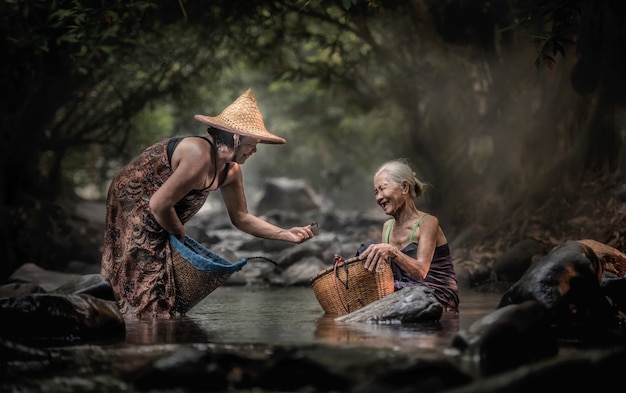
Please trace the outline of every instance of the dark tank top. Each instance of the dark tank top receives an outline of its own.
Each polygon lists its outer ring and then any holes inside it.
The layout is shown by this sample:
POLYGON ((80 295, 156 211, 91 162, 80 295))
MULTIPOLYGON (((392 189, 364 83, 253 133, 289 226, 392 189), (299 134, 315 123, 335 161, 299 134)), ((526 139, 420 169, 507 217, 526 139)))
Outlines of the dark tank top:
MULTIPOLYGON (((416 280, 409 275, 392 261, 391 265, 394 277, 394 282, 395 290, 417 285, 422 285, 430 288, 441 303, 446 307, 448 311, 458 311, 459 298, 458 295, 458 283, 456 278, 450 250, 447 243, 436 247, 429 271, 423 280, 416 280)), ((427 214, 424 214, 416 223, 411 233, 409 243, 400 251, 413 258, 417 258, 417 244, 413 238, 415 232, 422 220, 427 214)), ((386 233, 385 243, 389 243, 389 237, 394 221, 392 220, 386 233)))
MULTIPOLYGON (((179 143, 186 137, 173 137, 168 141, 167 146, 167 153, 168 161, 171 168, 171 160, 174 152, 179 143)), ((215 172, 211 182, 207 188, 210 188, 213 184, 217 176, 217 167, 216 163, 217 157, 215 145, 209 140, 200 136, 190 136, 192 137, 199 138, 204 140, 211 145, 212 149, 214 153, 215 167, 215 172)), ((219 184, 223 184, 226 178, 228 171, 231 167, 231 163, 228 163, 225 167, 220 177, 219 184)))

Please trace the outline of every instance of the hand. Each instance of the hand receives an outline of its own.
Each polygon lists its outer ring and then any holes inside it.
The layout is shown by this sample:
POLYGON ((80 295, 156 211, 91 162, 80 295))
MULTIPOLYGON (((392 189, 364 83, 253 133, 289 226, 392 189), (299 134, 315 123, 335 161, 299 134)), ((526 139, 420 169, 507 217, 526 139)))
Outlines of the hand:
POLYGON ((384 243, 379 243, 371 245, 359 255, 359 258, 365 261, 363 265, 365 269, 371 272, 380 271, 384 263, 388 263, 389 258, 394 258, 397 254, 397 248, 388 244, 384 243))
POLYGON ((292 242, 300 244, 301 243, 314 237, 314 227, 318 223, 313 223, 303 227, 291 227, 288 231, 292 236, 292 242))

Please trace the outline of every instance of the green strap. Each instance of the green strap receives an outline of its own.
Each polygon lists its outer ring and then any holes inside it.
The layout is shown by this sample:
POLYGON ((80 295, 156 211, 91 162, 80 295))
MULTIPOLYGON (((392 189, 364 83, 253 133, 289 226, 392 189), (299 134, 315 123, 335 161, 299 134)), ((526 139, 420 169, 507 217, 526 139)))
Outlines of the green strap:
MULTIPOLYGON (((424 215, 420 217, 414 226, 410 236, 409 243, 412 243, 413 241, 414 234, 420 224, 427 214, 426 212, 424 215)), ((385 241, 388 245, 389 239, 392 228, 395 221, 394 219, 391 219, 391 221, 388 227, 387 226, 386 237, 385 241)))
POLYGON ((422 221, 427 214, 426 212, 416 223, 412 231, 410 236, 409 243, 413 243, 413 240, 414 234, 416 230, 419 226, 422 221))
POLYGON ((393 225, 395 221, 394 219, 391 219, 391 221, 387 229, 385 243, 389 243, 390 232, 391 232, 393 225))

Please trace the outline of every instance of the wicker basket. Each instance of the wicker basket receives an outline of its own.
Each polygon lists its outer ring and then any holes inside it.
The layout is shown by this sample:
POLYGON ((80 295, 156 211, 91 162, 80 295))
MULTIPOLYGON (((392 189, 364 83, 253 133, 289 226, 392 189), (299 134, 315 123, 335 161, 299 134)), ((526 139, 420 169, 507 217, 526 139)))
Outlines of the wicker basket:
POLYGON ((363 262, 356 257, 345 260, 341 259, 333 266, 326 268, 311 279, 311 283, 316 297, 326 314, 346 314, 357 310, 394 292, 394 279, 390 264, 384 264, 382 270, 377 272, 368 272, 363 266, 363 262))
POLYGON ((243 267, 248 260, 244 259, 232 264, 187 236, 183 245, 176 237, 171 236, 170 240, 176 289, 176 297, 175 308, 177 312, 184 315, 193 307, 221 285, 235 272, 243 267))

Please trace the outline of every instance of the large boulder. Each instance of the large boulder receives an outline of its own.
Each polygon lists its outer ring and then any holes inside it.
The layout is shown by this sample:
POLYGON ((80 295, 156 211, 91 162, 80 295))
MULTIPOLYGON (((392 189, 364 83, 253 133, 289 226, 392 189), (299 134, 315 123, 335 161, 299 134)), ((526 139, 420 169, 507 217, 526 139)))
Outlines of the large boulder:
POLYGON ((435 321, 439 321, 443 313, 443 307, 431 291, 424 287, 420 286, 415 286, 402 289, 369 304, 353 312, 337 317, 335 321, 348 322, 391 323, 409 323, 435 321))
POLYGON ((538 302, 531 300, 518 304, 511 304, 500 308, 488 314, 475 322, 466 329, 459 331, 452 340, 451 347, 460 352, 461 358, 483 375, 489 375, 502 372, 526 364, 532 363, 556 355, 558 351, 557 339, 549 324, 546 309, 538 302))
POLYGON ((559 244, 533 266, 504 294, 498 308, 511 304, 519 304, 529 300, 535 300, 545 307, 552 319, 551 324, 561 331, 560 335, 583 340, 601 337, 596 333, 615 327, 617 312, 607 299, 601 287, 603 272, 602 260, 586 242, 571 240, 559 244))
POLYGON ((51 291, 49 293, 62 294, 84 294, 91 295, 100 299, 115 301, 115 296, 113 292, 113 289, 109 281, 103 276, 99 274, 87 274, 73 279, 51 291))
POLYGON ((0 326, 0 338, 33 345, 60 345, 125 338, 125 321, 115 302, 101 299, 85 294, 69 295, 49 294, 45 293, 21 296, 12 298, 0 299, 0 318, 3 322, 0 326))

